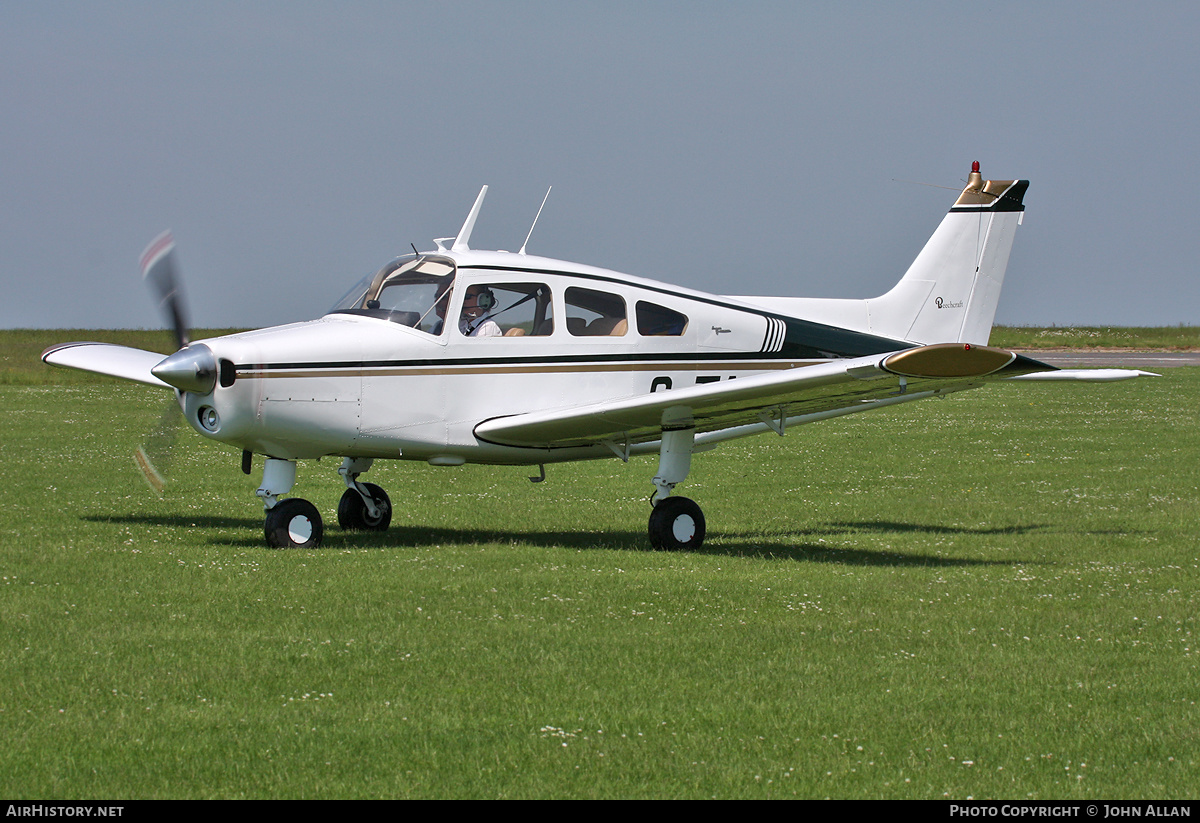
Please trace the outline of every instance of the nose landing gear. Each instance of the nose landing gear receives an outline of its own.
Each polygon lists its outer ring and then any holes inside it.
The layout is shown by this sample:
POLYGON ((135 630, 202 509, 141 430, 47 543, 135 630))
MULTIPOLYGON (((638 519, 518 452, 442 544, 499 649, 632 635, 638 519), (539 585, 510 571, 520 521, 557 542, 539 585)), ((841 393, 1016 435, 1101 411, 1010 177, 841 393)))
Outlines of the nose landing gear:
MULTIPOLYGON (((294 486, 297 466, 293 460, 266 458, 262 483, 256 494, 263 500, 266 511, 264 531, 267 545, 272 548, 317 548, 323 539, 323 521, 316 507, 308 501, 300 498, 278 499, 294 486)), ((338 507, 338 523, 345 530, 384 531, 389 527, 392 515, 392 505, 386 492, 378 485, 358 482, 359 475, 370 467, 372 460, 346 457, 339 470, 347 486, 338 507)))
POLYGON ((264 531, 267 545, 272 548, 314 548, 320 545, 323 534, 323 524, 319 513, 309 501, 298 498, 279 500, 279 496, 290 491, 295 482, 296 466, 295 461, 269 458, 265 461, 262 484, 255 493, 263 500, 266 513, 264 531))
POLYGON ((298 498, 288 498, 267 511, 265 523, 265 533, 267 544, 272 548, 314 548, 320 545, 323 535, 323 525, 321 517, 315 506, 306 500, 298 498))

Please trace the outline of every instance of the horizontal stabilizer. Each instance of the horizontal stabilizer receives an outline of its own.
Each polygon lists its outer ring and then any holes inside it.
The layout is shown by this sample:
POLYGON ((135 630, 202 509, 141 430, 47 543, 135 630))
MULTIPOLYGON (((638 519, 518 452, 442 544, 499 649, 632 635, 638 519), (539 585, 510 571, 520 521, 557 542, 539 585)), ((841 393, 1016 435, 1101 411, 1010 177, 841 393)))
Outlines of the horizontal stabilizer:
POLYGON ((1120 381, 1143 376, 1162 376, 1156 373, 1138 370, 1116 369, 1074 369, 1072 370, 1060 370, 1027 374, 1009 378, 1013 380, 1048 381, 1108 382, 1120 381))
POLYGON ((51 365, 82 370, 168 389, 172 387, 152 375, 151 369, 166 358, 164 354, 113 344, 93 342, 71 342, 50 347, 41 354, 42 361, 51 365))

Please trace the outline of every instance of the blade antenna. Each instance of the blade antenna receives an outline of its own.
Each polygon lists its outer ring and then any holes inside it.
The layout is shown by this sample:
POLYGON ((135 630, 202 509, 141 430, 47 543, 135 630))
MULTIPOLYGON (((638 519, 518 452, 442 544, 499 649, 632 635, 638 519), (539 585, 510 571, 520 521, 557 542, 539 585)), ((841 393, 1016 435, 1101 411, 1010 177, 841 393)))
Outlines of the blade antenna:
POLYGON ((469 240, 485 196, 488 190, 488 186, 484 184, 474 204, 458 234, 451 248, 451 251, 460 252, 469 250, 469 240))
POLYGON ((545 195, 523 244, 518 253, 522 255, 526 254, 526 247, 541 214, 545 204, 552 189, 551 185, 545 195))

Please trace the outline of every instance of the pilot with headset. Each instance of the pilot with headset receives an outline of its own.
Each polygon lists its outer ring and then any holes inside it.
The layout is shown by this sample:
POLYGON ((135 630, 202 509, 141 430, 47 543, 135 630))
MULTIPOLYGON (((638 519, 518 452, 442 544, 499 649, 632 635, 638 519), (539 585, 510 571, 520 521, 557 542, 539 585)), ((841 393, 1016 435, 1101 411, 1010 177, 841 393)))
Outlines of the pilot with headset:
MULTIPOLYGON (((487 319, 487 314, 496 304, 494 293, 485 286, 468 286, 466 292, 459 323, 460 332, 465 336, 485 337, 502 336, 503 332, 495 321, 487 319)), ((439 286, 434 308, 437 318, 429 333, 440 336, 444 329, 445 314, 450 303, 453 291, 453 276, 443 281, 439 286)))
POLYGON ((459 322, 460 331, 466 336, 479 337, 503 336, 502 330, 494 320, 488 319, 488 314, 496 305, 496 299, 493 292, 485 286, 473 285, 467 287, 464 297, 462 310, 459 322))

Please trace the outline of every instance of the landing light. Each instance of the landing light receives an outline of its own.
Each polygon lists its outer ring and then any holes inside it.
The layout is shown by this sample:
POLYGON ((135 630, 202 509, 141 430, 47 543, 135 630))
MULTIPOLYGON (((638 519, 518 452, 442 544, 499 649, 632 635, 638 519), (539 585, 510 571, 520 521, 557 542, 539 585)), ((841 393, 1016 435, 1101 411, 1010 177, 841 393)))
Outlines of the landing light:
POLYGON ((219 415, 215 408, 208 406, 203 406, 198 411, 198 420, 200 424, 205 430, 216 433, 220 426, 220 420, 219 415))

